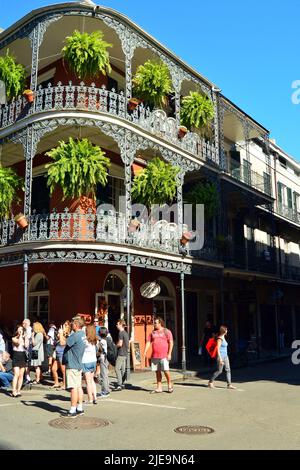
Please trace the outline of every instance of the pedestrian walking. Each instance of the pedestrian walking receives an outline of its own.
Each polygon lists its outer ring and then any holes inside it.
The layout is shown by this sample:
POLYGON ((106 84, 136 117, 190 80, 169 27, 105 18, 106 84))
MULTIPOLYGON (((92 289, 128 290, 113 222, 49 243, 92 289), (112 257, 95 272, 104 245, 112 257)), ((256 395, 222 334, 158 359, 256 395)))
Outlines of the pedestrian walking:
POLYGON ((217 333, 216 328, 212 323, 210 320, 206 320, 205 326, 200 342, 200 346, 202 349, 202 354, 204 362, 204 366, 207 367, 207 366, 211 366, 213 363, 212 359, 208 353, 206 346, 210 338, 211 338, 217 333))
POLYGON ((71 333, 71 324, 69 320, 66 320, 63 325, 61 325, 58 331, 56 343, 55 348, 55 356, 52 367, 52 373, 54 381, 53 388, 60 389, 60 388, 65 389, 66 387, 66 366, 62 363, 63 355, 66 344, 67 339, 71 333), (58 372, 59 368, 62 374, 63 380, 62 388, 59 382, 58 372))
POLYGON ((152 345, 151 365, 152 371, 155 371, 157 383, 156 389, 150 393, 162 393, 162 372, 164 372, 168 386, 168 393, 173 393, 173 387, 170 375, 169 366, 169 361, 170 363, 174 343, 171 331, 165 328, 163 320, 159 317, 154 318, 154 330, 149 336, 146 345, 144 354, 146 359, 148 350, 152 345))
POLYGON ((97 394, 100 398, 105 398, 110 395, 109 382, 108 373, 108 369, 109 363, 107 358, 108 348, 107 341, 108 331, 106 327, 100 327, 100 342, 98 354, 100 367, 100 371, 101 393, 97 394))
POLYGON ((88 399, 85 403, 89 405, 97 404, 96 391, 96 385, 94 380, 94 376, 96 369, 97 360, 96 353, 97 339, 96 334, 96 330, 95 325, 91 324, 86 326, 86 331, 85 348, 82 360, 83 367, 83 371, 85 378, 87 390, 88 399))
POLYGON ((129 346, 129 338, 128 334, 125 330, 126 323, 123 319, 119 319, 116 325, 118 332, 118 341, 116 345, 118 349, 118 354, 117 356, 115 368, 117 380, 117 385, 114 391, 120 391, 125 388, 126 372, 126 363, 128 354, 129 346))
POLYGON ((227 389, 235 389, 231 382, 231 372, 229 359, 228 354, 228 344, 225 338, 228 332, 227 326, 222 325, 219 330, 219 332, 216 340, 217 342, 216 346, 217 350, 216 361, 217 359, 217 368, 208 383, 208 387, 214 388, 214 382, 217 377, 223 372, 223 368, 225 368, 227 383, 227 389))

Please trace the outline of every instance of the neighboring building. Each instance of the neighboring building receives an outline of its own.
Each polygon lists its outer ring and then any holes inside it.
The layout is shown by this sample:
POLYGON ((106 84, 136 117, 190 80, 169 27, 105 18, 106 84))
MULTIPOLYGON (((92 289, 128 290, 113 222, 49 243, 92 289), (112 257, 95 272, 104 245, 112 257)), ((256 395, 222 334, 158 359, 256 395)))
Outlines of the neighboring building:
POLYGON ((206 318, 211 317, 214 323, 228 322, 233 340, 257 338, 261 349, 275 349, 279 343, 279 327, 282 319, 287 346, 300 330, 300 301, 297 295, 300 281, 299 258, 300 165, 269 140, 269 132, 221 94, 220 90, 123 15, 104 7, 96 7, 73 2, 37 9, 0 34, 0 56, 9 48, 29 71, 28 86, 35 91, 35 103, 29 107, 23 97, 2 107, 0 117, 0 161, 3 166, 13 166, 25 179, 24 212, 30 223, 24 234, 17 230, 14 220, 0 222, 0 322, 10 324, 22 318, 26 309, 31 317, 47 322, 50 318, 58 323, 79 312, 95 314, 99 310, 114 335, 115 320, 128 313, 124 294, 129 279, 132 291, 131 335, 143 345, 152 324, 154 311, 162 316, 175 336, 175 361, 181 360, 183 325, 181 298, 185 298, 185 335, 188 360, 196 354, 206 318), (118 211, 79 216, 65 209, 58 190, 50 199, 45 178, 46 152, 68 137, 80 135, 103 147, 112 162, 108 187, 98 195, 98 203, 113 204, 118 211), (177 193, 178 217, 173 223, 159 221, 150 238, 143 238, 143 230, 129 237, 127 228, 131 213, 131 183, 135 166, 158 155, 182 169, 177 193), (111 58, 112 71, 108 77, 100 76, 95 85, 86 87, 66 71, 61 56, 64 38, 83 26, 86 32, 102 29, 106 41, 112 43, 111 58), (217 186, 220 198, 219 211, 206 223, 204 247, 183 256, 173 228, 183 231, 183 204, 185 192, 191 183, 198 180, 212 181, 217 186), (134 113, 128 111, 127 104, 132 95, 132 76, 137 67, 151 57, 161 58, 168 66, 173 80, 174 96, 169 111, 155 110, 143 116, 141 108, 134 113), (198 89, 207 94, 215 104, 215 116, 209 140, 190 131, 182 140, 177 136, 180 117, 180 97, 198 89), (160 294, 151 301, 140 296, 140 286, 149 281, 158 281, 161 287, 160 294), (92 226, 88 237, 80 232, 82 217, 92 226), (125 195, 125 208, 118 207, 118 197, 125 195))

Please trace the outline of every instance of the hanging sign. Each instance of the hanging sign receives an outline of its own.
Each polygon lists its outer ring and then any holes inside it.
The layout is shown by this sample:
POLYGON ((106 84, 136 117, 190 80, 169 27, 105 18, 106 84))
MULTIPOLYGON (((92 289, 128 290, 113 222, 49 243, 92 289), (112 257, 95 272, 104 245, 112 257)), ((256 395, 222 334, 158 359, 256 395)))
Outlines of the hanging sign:
POLYGON ((143 284, 140 289, 140 294, 143 295, 141 296, 149 299, 155 297, 160 293, 161 289, 160 285, 156 282, 154 281, 152 282, 148 282, 143 284))

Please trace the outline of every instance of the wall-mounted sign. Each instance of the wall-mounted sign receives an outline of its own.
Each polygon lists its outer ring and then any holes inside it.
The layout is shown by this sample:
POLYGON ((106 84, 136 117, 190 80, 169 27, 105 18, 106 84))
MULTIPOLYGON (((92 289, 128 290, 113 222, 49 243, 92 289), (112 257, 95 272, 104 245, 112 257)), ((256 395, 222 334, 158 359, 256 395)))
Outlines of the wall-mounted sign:
POLYGON ((140 289, 140 293, 142 296, 143 297, 150 299, 155 297, 159 294, 161 290, 160 286, 157 282, 153 281, 155 282, 148 282, 142 285, 140 289))

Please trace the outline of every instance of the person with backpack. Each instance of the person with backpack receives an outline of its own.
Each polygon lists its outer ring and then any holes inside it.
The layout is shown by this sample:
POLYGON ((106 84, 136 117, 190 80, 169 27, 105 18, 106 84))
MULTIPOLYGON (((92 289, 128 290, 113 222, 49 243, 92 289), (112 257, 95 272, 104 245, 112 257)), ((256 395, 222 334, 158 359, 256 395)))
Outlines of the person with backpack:
POLYGON ((227 334, 228 330, 226 326, 222 325, 219 330, 218 335, 216 339, 215 350, 211 346, 209 352, 212 357, 216 357, 217 361, 217 369, 212 376, 208 383, 208 388, 214 388, 214 382, 217 377, 223 372, 223 368, 225 367, 227 383, 227 389, 236 389, 231 382, 231 372, 227 349, 228 348, 228 344, 225 338, 227 334))
POLYGON ((118 349, 118 353, 116 361, 115 369, 117 378, 117 385, 114 391, 120 391, 125 387, 124 383, 126 379, 126 363, 128 354, 129 344, 129 338, 128 334, 125 330, 126 323, 123 319, 119 319, 116 325, 119 332, 118 341, 116 345, 118 349))
POLYGON ((157 387, 150 393, 162 393, 162 371, 164 372, 168 385, 168 393, 172 393, 174 389, 171 380, 169 368, 169 360, 170 362, 174 343, 172 333, 164 327, 164 321, 159 317, 154 318, 154 330, 149 336, 146 345, 144 354, 145 358, 150 347, 152 344, 151 369, 156 372, 157 387))

